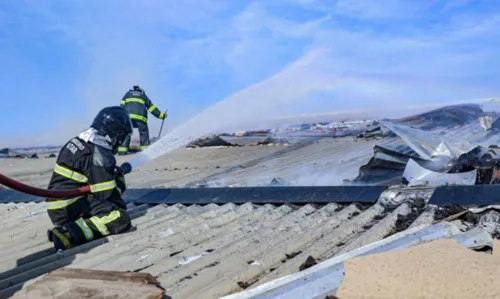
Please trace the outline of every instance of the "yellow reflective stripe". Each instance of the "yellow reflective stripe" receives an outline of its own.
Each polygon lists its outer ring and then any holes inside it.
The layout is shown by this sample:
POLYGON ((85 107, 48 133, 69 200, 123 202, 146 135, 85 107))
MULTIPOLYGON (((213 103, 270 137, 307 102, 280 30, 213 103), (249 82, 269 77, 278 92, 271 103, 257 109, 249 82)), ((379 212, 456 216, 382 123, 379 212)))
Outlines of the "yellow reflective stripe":
POLYGON ((56 229, 51 229, 52 233, 61 241, 66 249, 71 248, 71 244, 69 240, 62 234, 56 229))
POLYGON ((92 231, 85 221, 81 218, 80 218, 74 222, 80 227, 80 228, 84 234, 87 241, 93 240, 94 236, 92 231))
POLYGON ((90 219, 96 228, 98 229, 102 236, 106 236, 110 234, 110 233, 107 228, 101 221, 97 216, 93 216, 95 217, 91 217, 90 219))
POLYGON ((153 112, 153 111, 156 107, 157 106, 153 105, 147 110, 151 113, 153 112))
POLYGON ((85 175, 64 167, 56 163, 54 170, 54 172, 62 176, 67 178, 78 182, 85 183, 89 180, 88 179, 85 175))
POLYGON ((124 100, 122 100, 126 103, 132 102, 136 102, 141 104, 145 104, 144 100, 143 100, 139 98, 128 98, 124 100))
POLYGON ((161 119, 165 118, 165 113, 163 112, 161 112, 159 116, 160 120, 161 119))
POLYGON ((108 224, 116 220, 120 217, 120 211, 116 210, 117 211, 113 211, 106 216, 100 218, 100 222, 104 225, 108 224))
POLYGON ((109 181, 96 184, 90 185, 90 189, 92 193, 101 192, 114 189, 116 186, 116 181, 114 180, 110 181, 109 181))
POLYGON ((133 119, 140 120, 144 122, 147 122, 147 117, 141 116, 142 115, 133 114, 129 114, 130 118, 133 119))
POLYGON ((79 199, 83 197, 84 196, 82 196, 74 198, 65 200, 48 201, 46 202, 46 206, 47 210, 52 210, 61 209, 66 207, 72 204, 78 200, 79 199))
POLYGON ((130 149, 129 148, 125 147, 118 147, 118 152, 126 152, 130 149))
POLYGON ((149 146, 147 145, 143 146, 140 146, 140 149, 143 150, 147 148, 149 146))
POLYGON ((122 100, 121 102, 121 106, 124 106, 126 103, 126 101, 122 100))
POLYGON ((113 211, 107 215, 99 218, 100 217, 95 216, 90 218, 90 219, 95 226, 103 236, 109 235, 110 233, 106 226, 108 224, 120 218, 121 214, 120 215, 120 211, 116 210, 114 211, 113 211))

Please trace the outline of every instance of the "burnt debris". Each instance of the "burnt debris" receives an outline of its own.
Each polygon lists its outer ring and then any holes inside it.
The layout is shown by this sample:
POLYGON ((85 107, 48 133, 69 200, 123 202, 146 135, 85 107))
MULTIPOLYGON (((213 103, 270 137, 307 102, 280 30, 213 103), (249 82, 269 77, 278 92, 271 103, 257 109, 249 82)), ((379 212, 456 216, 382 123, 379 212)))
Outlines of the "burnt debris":
MULTIPOLYGON (((444 107, 413 116, 399 119, 380 121, 380 126, 389 130, 397 137, 388 139, 384 144, 374 146, 374 154, 367 164, 360 167, 358 176, 347 184, 393 185, 422 186, 434 187, 454 185, 467 185, 498 184, 500 180, 500 149, 497 145, 500 141, 496 135, 500 133, 500 118, 494 113, 485 113, 479 105, 471 104, 444 107), (469 131, 477 132, 466 135, 469 131), (484 133, 478 135, 477 131, 484 133)), ((378 128, 373 128, 356 137, 383 136, 378 128)))

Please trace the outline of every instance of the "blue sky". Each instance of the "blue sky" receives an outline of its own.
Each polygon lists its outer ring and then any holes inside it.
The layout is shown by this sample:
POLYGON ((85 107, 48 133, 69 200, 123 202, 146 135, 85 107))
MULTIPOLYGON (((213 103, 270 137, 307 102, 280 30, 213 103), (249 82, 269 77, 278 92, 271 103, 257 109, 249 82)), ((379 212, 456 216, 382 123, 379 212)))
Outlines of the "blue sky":
MULTIPOLYGON (((293 94, 298 96, 284 107, 272 108, 274 114, 312 113, 341 109, 378 108, 496 96, 500 95, 500 2, 493 0, 474 1, 470 0, 274 0, 270 1, 212 0, 161 1, 157 0, 5 0, 0 2, 0 85, 3 95, 0 123, 0 145, 24 145, 61 142, 87 126, 96 112, 104 106, 117 104, 126 90, 133 84, 140 84, 160 109, 170 109, 166 126, 176 125, 220 100, 235 94, 243 94, 242 105, 262 99, 286 98, 293 94)), ((150 122, 153 137, 161 122, 152 118, 150 122)))

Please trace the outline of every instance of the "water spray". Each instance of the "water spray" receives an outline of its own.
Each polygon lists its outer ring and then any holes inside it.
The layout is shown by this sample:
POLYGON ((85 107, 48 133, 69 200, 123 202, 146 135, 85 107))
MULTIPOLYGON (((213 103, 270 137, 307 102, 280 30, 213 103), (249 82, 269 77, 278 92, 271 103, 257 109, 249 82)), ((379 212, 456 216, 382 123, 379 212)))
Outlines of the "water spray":
MULTIPOLYGON (((153 144, 130 160, 129 164, 131 168, 135 168, 169 152, 184 146, 190 142, 205 135, 221 132, 223 129, 230 128, 235 129, 245 127, 244 122, 248 122, 257 115, 259 116, 259 122, 263 124, 275 118, 268 114, 266 115, 265 110, 271 110, 272 104, 251 106, 250 103, 245 109, 244 115, 238 114, 233 116, 233 111, 241 111, 245 103, 241 103, 241 99, 237 95, 225 99, 215 104, 165 135, 153 144), (221 115, 225 110, 226 112, 223 116, 221 115)), ((490 105, 494 106, 498 106, 500 100, 495 98, 490 98, 486 99, 480 99, 430 105, 420 107, 422 112, 442 106, 457 104, 479 104, 485 108, 490 105)), ((407 113, 414 113, 417 107, 412 107, 407 113)), ((255 123, 247 126, 249 130, 255 123)), ((282 103, 276 100, 274 105, 282 103)))
MULTIPOLYGON (((288 105, 292 102, 302 99, 312 91, 320 91, 322 86, 316 86, 315 79, 307 82, 287 82, 287 86, 294 86, 294 88, 282 90, 280 97, 276 98, 274 82, 270 82, 259 83, 220 101, 176 128, 169 132, 136 156, 116 169, 116 175, 126 175, 139 166, 166 154, 171 151, 185 146, 192 141, 206 135, 245 128, 249 130, 256 129, 263 129, 267 121, 274 120, 277 116, 272 112, 280 109, 280 105, 288 105), (256 102, 254 98, 260 98, 256 102)), ((29 186, 0 174, 0 184, 24 193, 45 198, 57 198, 66 199, 91 193, 89 185, 73 190, 47 190, 29 186)), ((499 99, 489 99, 465 101, 460 102, 482 104, 483 108, 487 105, 498 105, 499 99)), ((447 106, 453 103, 442 103, 447 106)))

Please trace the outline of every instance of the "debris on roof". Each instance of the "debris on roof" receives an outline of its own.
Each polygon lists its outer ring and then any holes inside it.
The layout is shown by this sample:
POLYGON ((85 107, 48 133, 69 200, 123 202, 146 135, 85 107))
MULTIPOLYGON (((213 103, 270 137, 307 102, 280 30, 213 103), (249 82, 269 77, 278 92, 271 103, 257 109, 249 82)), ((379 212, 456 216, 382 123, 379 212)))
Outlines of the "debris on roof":
MULTIPOLYGON (((353 259, 380 253, 392 254, 422 244, 442 239, 451 239, 467 247, 476 249, 493 247, 494 242, 490 235, 479 227, 462 233, 454 224, 447 222, 441 222, 433 225, 421 225, 413 226, 403 231, 380 240, 369 242, 364 244, 360 243, 349 251, 340 251, 333 257, 302 271, 274 280, 269 281, 254 288, 226 296, 220 299, 278 298, 300 299, 305 298, 324 298, 328 296, 336 296, 341 299, 345 298, 336 293, 343 282, 345 277, 345 264, 353 259)), ((378 277, 388 284, 392 284, 394 280, 378 277)), ((412 267, 410 272, 406 266, 406 276, 414 272, 412 267)), ((386 297, 394 297, 394 293, 386 297)), ((471 270, 467 267, 462 269, 471 270)), ((377 270, 372 269, 370 273, 377 270)), ((429 255, 433 255, 432 251, 429 255)))
POLYGON ((49 273, 42 278, 33 282, 20 291, 14 294, 11 298, 15 299, 34 298, 42 299, 65 298, 82 298, 97 299, 114 298, 161 299, 166 291, 153 276, 147 273, 142 273, 111 271, 103 271, 95 270, 62 268, 49 273))
POLYGON ((243 131, 238 131, 234 133, 230 134, 223 134, 223 136, 234 136, 238 137, 249 136, 268 136, 270 131, 271 130, 255 130, 245 131, 241 130, 243 131))
POLYGON ((397 124, 389 122, 382 122, 382 124, 396 134, 413 150, 422 158, 427 160, 431 160, 436 156, 445 156, 449 158, 456 158, 460 155, 468 152, 476 147, 477 145, 465 140, 451 138, 445 135, 438 135, 433 132, 420 130, 409 126, 397 124))
POLYGON ((212 136, 208 136, 197 139, 189 143, 186 147, 189 148, 210 147, 223 146, 225 147, 230 146, 237 146, 239 145, 232 144, 227 142, 218 135, 210 135, 212 136))
POLYGON ((283 179, 279 177, 275 178, 273 178, 269 184, 269 186, 285 186, 290 185, 289 182, 288 182, 283 179))
POLYGON ((285 145, 303 142, 306 142, 311 139, 316 139, 328 137, 335 138, 350 136, 354 136, 360 134, 368 128, 374 132, 383 130, 385 133, 392 134, 387 129, 378 127, 373 128, 373 121, 354 121, 350 122, 318 123, 286 126, 279 128, 267 130, 251 131, 240 131, 231 134, 225 133, 201 137, 189 144, 187 148, 199 147, 232 146, 240 146, 285 145))
POLYGON ((374 155, 367 164, 361 166, 359 176, 353 181, 357 183, 392 184, 403 184, 411 186, 421 185, 432 186, 488 184, 495 184, 500 181, 500 152, 497 146, 500 136, 496 136, 491 132, 484 132, 485 127, 496 127, 488 124, 493 116, 484 112, 479 105, 456 105, 445 107, 414 116, 398 119, 380 121, 381 125, 397 135, 397 138, 385 138, 402 140, 406 146, 398 146, 396 150, 389 147, 390 143, 385 145, 376 145, 374 149, 374 155), (468 134, 469 130, 475 132, 471 139, 468 134), (479 128, 477 118, 484 130, 479 128))
POLYGON ((382 146, 376 145, 373 148, 374 155, 370 159, 367 164, 363 165, 359 168, 359 174, 352 182, 366 184, 389 185, 396 185, 401 184, 404 171, 408 161, 412 158, 419 160, 423 160, 414 152, 406 153, 402 153, 382 146))
POLYGON ((380 139, 386 137, 396 137, 396 135, 392 132, 383 126, 381 126, 377 121, 377 126, 373 127, 370 127, 363 132, 356 135, 356 138, 363 138, 366 140, 376 139, 380 139))
POLYGON ((396 120, 396 123, 414 127, 423 130, 427 130, 434 129, 438 127, 443 128, 450 128, 456 126, 462 126, 468 123, 475 121, 484 114, 483 110, 479 104, 459 104, 455 105, 446 106, 413 116, 406 117, 396 120))
MULTIPOLYGON (((256 144, 259 145, 267 145, 276 143, 276 141, 269 137, 268 137, 262 141, 260 141, 256 144)), ((287 143, 289 142, 284 142, 287 143)))
POLYGON ((407 164, 403 174, 403 178, 407 183, 407 185, 411 187, 418 186, 426 186, 435 187, 447 185, 473 185, 476 183, 477 173, 477 168, 467 172, 455 173, 444 173, 436 172, 426 169, 410 158, 407 164))
POLYGON ((44 154, 53 154, 59 151, 60 147, 52 146, 47 146, 45 147, 38 147, 16 148, 6 148, 0 149, 0 158, 38 158, 39 155, 44 154))
POLYGON ((492 129, 493 119, 491 115, 484 115, 486 116, 481 116, 479 119, 480 124, 483 129, 484 130, 486 131, 492 129))

